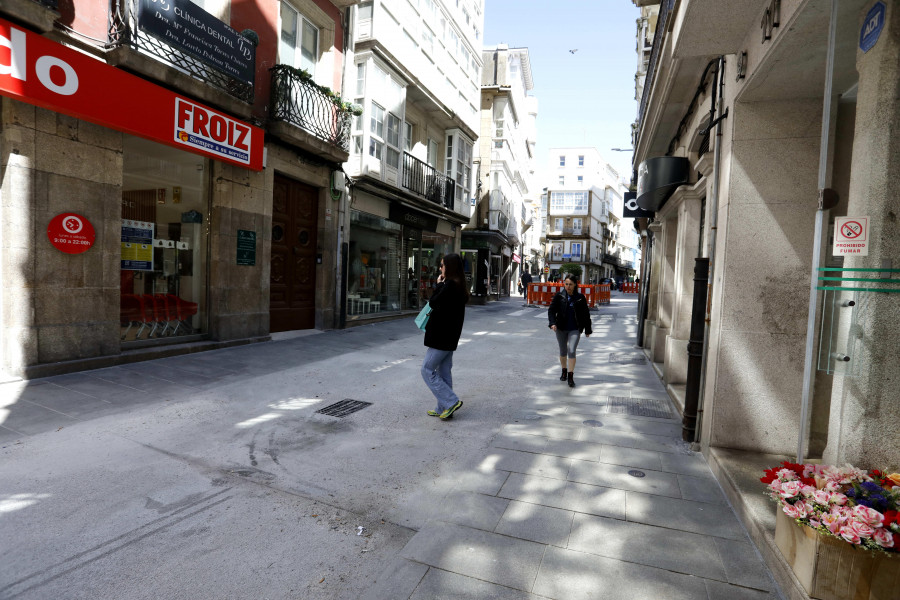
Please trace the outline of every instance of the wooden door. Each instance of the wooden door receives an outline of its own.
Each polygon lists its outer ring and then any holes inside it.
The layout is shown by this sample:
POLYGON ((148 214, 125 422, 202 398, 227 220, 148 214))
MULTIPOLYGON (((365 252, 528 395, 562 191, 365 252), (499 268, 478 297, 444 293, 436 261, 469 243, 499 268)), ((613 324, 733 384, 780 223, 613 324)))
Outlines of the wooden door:
POLYGON ((270 331, 275 332, 315 328, 315 316, 318 189, 275 174, 274 187, 272 229, 270 287, 270 331))

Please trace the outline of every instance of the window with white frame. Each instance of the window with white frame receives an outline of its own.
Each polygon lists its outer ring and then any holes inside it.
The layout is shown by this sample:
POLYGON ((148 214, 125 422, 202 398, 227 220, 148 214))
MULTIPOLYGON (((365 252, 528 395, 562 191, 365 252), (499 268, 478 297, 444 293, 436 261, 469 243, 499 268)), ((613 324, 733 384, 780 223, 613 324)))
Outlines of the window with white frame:
POLYGON ((560 186, 564 186, 565 184, 565 176, 561 175, 558 178, 558 183, 560 186))
POLYGON ((565 167, 565 164, 566 160, 564 155, 560 155, 559 158, 559 166, 561 167, 565 167))
POLYGON ((279 63, 305 70, 314 76, 316 64, 318 60, 319 42, 319 29, 293 7, 286 3, 282 3, 280 12, 281 22, 281 30, 279 42, 279 63))
POLYGON ((400 149, 400 119, 392 113, 387 114, 386 140, 387 144, 386 157, 387 164, 395 168, 399 168, 400 149))
POLYGON ((566 191, 564 192, 550 192, 550 213, 573 214, 587 214, 588 206, 588 192, 583 192, 566 191))
POLYGON ((578 158, 578 166, 580 167, 584 167, 585 158, 584 155, 579 155, 578 158))
POLYGON ((555 224, 554 231, 563 231, 565 218, 556 218, 555 220, 555 224))
POLYGON ((434 168, 438 168, 437 159, 438 161, 438 142, 434 140, 429 138, 428 140, 427 155, 427 162, 430 166, 434 168))
POLYGON ((582 243, 578 242, 572 242, 570 245, 570 253, 573 259, 580 260, 582 252, 582 243))
POLYGON ((370 126, 370 135, 369 154, 379 160, 383 158, 384 137, 384 118, 385 112, 383 107, 372 101, 371 105, 370 126))
POLYGON ((404 121, 403 149, 407 152, 411 152, 412 150, 413 126, 408 121, 404 121))
POLYGON ((580 235, 582 232, 582 218, 573 218, 572 223, 573 233, 576 235, 580 235))
POLYGON ((454 131, 447 134, 446 159, 446 174, 456 181, 456 200, 465 202, 471 195, 472 179, 471 175, 472 163, 473 143, 462 135, 459 131, 454 131))
POLYGON ((582 175, 578 175, 577 177, 577 181, 580 187, 583 183, 584 179, 582 175))

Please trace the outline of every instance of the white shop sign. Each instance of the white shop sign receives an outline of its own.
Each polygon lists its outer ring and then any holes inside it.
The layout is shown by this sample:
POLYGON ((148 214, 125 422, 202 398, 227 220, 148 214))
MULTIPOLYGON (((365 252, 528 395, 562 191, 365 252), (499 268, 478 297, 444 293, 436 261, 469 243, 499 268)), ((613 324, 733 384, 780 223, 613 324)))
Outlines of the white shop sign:
POLYGON ((848 217, 835 217, 834 244, 833 256, 868 256, 868 217, 848 217))

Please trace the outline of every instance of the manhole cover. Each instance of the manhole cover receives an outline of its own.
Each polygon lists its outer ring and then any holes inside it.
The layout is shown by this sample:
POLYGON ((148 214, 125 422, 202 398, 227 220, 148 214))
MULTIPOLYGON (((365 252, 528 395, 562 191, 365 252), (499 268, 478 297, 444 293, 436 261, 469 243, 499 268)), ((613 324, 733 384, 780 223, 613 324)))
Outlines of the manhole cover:
POLYGON ((345 399, 316 411, 316 413, 335 417, 342 418, 369 406, 373 403, 368 402, 345 399))
POLYGON ((593 427, 600 427, 604 424, 603 423, 597 420, 586 420, 582 422, 584 423, 582 424, 593 427))
POLYGON ((619 364, 642 364, 646 362, 646 358, 640 351, 635 353, 609 353, 609 362, 619 364))
POLYGON ((606 412, 618 414, 624 414, 638 416, 664 418, 672 418, 672 413, 666 400, 609 396, 606 408, 606 412))
POLYGON ((645 477, 645 473, 643 471, 637 470, 629 470, 628 473, 631 477, 641 478, 645 477))

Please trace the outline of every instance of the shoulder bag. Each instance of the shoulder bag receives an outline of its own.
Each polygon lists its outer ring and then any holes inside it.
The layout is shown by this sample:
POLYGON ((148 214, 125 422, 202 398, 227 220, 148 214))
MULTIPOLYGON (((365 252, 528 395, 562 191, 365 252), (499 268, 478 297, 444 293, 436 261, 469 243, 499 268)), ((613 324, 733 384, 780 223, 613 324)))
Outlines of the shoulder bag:
POLYGON ((421 310, 415 319, 415 324, 420 330, 425 331, 431 312, 430 304, 426 302, 425 306, 421 310))

